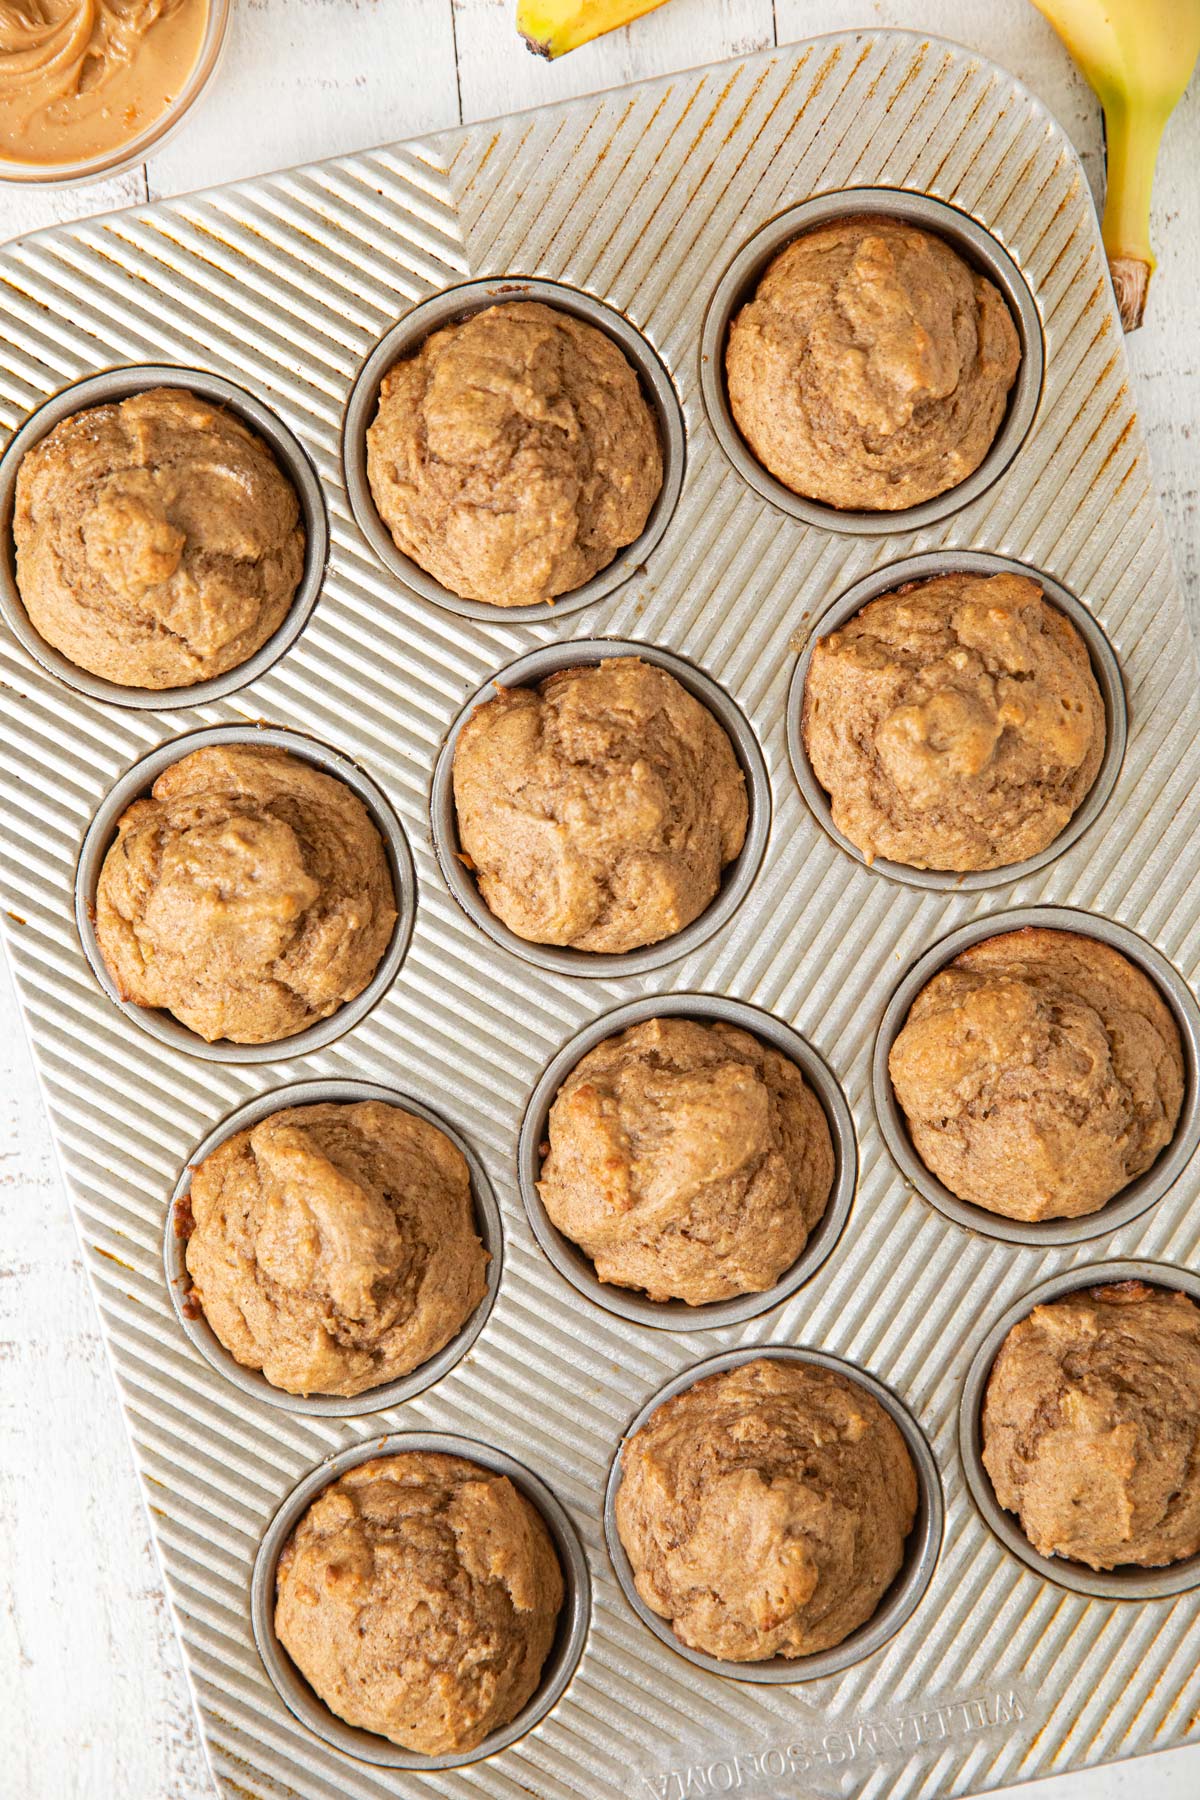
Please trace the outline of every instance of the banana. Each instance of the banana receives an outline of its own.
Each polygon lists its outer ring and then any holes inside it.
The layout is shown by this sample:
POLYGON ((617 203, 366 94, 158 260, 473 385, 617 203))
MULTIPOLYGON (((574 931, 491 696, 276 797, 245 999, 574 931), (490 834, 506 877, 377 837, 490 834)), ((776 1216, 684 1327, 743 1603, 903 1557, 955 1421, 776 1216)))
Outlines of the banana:
POLYGON ((1155 259, 1150 244, 1151 187, 1165 122, 1185 91, 1200 52, 1200 0, 1032 0, 1060 36, 1102 104, 1106 126, 1107 184, 1102 233, 1123 326, 1127 332, 1141 325, 1155 259))
POLYGON ((666 0, 517 0, 517 28, 531 52, 549 59, 554 59, 601 35, 627 23, 664 4, 666 0))

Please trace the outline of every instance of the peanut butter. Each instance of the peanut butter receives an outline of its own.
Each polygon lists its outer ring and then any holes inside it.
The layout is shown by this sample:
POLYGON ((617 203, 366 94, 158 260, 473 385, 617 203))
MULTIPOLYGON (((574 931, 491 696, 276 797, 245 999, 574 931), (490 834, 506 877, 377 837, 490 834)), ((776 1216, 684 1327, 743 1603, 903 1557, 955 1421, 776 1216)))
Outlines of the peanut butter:
POLYGON ((50 168, 95 160, 139 136, 175 103, 200 55, 209 14, 209 0, 0 0, 0 159, 50 168))

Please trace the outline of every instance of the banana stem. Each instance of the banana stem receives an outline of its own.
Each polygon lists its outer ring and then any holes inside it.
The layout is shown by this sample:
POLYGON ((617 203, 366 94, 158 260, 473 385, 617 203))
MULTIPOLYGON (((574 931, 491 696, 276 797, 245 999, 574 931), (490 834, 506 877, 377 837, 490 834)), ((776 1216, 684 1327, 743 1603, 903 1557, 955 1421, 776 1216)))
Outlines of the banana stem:
POLYGON ((1150 244, 1151 191, 1158 151, 1166 120, 1164 112, 1119 95, 1107 97, 1105 108, 1107 155, 1107 186, 1102 231, 1122 324, 1127 333, 1141 326, 1155 259, 1150 244))

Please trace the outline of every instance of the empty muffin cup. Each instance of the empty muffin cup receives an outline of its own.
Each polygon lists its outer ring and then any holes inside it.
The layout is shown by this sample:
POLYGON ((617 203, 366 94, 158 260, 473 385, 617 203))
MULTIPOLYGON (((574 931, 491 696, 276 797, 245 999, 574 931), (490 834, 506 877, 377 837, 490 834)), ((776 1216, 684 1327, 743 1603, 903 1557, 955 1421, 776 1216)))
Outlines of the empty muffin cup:
POLYGON ((1126 1566, 1102 1571, 1060 1556, 1049 1557, 1038 1554, 1022 1530, 1017 1516, 1000 1506, 982 1458, 982 1416, 987 1387, 994 1363, 1009 1332, 1037 1306, 1081 1290, 1131 1281, 1183 1293, 1200 1306, 1200 1275, 1176 1266, 1141 1260, 1121 1260, 1076 1266, 1045 1281, 1014 1302, 986 1328, 971 1357, 960 1400, 958 1428, 960 1454, 969 1491, 984 1521, 1003 1546, 1045 1580, 1079 1595, 1106 1600, 1155 1601, 1200 1588, 1200 1554, 1163 1567, 1126 1566))
POLYGON ((637 572, 665 534, 683 486, 685 435, 681 408, 669 372, 648 339, 618 311, 587 293, 553 281, 513 276, 464 283, 414 304, 368 355, 354 382, 346 408, 342 439, 344 480, 355 520, 382 565, 415 594, 461 616, 495 624, 549 622, 585 607, 615 591, 637 572), (367 431, 376 414, 382 379, 397 362, 415 354, 432 332, 494 306, 523 301, 541 302, 595 327, 616 343, 633 367, 656 420, 663 460, 663 483, 640 535, 584 585, 538 605, 499 606, 456 595, 397 547, 376 506, 367 476, 367 431))
POLYGON ((1090 610, 1057 581, 1018 561, 984 552, 943 550, 913 556, 875 571, 855 583, 821 615, 797 663, 789 689, 787 704, 788 749, 793 770, 807 806, 827 834, 860 865, 868 867, 863 853, 834 824, 829 796, 813 771, 804 740, 803 711, 806 683, 815 643, 846 624, 866 605, 908 584, 953 574, 1011 574, 1032 579, 1043 591, 1045 599, 1071 622, 1084 642, 1104 707, 1106 735, 1103 757, 1089 792, 1054 841, 1038 854, 1023 861, 985 870, 961 871, 918 868, 879 856, 868 865, 873 872, 917 888, 954 892, 972 892, 1014 882, 1040 870, 1074 844, 1099 817, 1112 794, 1124 760, 1128 730, 1127 702, 1119 665, 1106 636, 1090 610))
POLYGON ((729 461, 752 489, 783 512, 800 521, 836 533, 875 535, 915 531, 948 517, 981 496, 1010 465, 1028 435, 1038 411, 1046 355, 1038 306, 1014 258, 985 227, 956 207, 927 195, 884 187, 860 187, 821 195, 789 208, 761 228, 743 246, 718 281, 702 327, 700 370, 701 388, 709 422, 729 461), (972 268, 992 282, 1005 300, 1019 339, 1020 362, 1001 426, 979 466, 957 485, 922 503, 893 511, 845 510, 799 495, 771 474, 752 452, 735 423, 727 390, 725 355, 730 323, 755 291, 769 264, 793 241, 815 227, 862 214, 880 216, 921 229, 945 241, 972 268))
POLYGON ((290 647, 306 626, 321 591, 329 554, 329 530, 322 486, 311 461, 295 435, 269 407, 226 378, 212 373, 167 364, 113 368, 71 384, 38 407, 14 435, 0 460, 0 614, 21 645, 43 668, 70 687, 94 699, 127 709, 164 710, 201 706, 243 688, 265 673, 290 647), (26 454, 62 422, 87 409, 127 399, 157 387, 179 387, 233 414, 266 444, 297 495, 305 536, 304 564, 300 582, 282 625, 245 661, 219 675, 192 685, 161 689, 127 686, 88 672, 52 646, 34 629, 17 588, 13 523, 17 477, 26 454))
POLYGON ((167 1213, 164 1237, 164 1267, 169 1295, 183 1332, 208 1363, 243 1393, 286 1411, 324 1417, 348 1417, 377 1412, 406 1402, 441 1379, 465 1357, 487 1322, 499 1288, 503 1256, 501 1215, 485 1169, 468 1142, 436 1112, 410 1096, 375 1083, 343 1078, 307 1081, 259 1095, 234 1110, 196 1147, 175 1186, 167 1213), (186 1265, 187 1233, 181 1227, 179 1205, 187 1200, 195 1168, 231 1137, 286 1109, 330 1103, 349 1104, 373 1100, 411 1113, 437 1127, 454 1145, 468 1165, 477 1232, 489 1257, 484 1297, 446 1346, 405 1375, 351 1397, 321 1393, 298 1395, 274 1386, 260 1370, 240 1364, 216 1335, 191 1296, 191 1279, 186 1265))
POLYGON ((666 1647, 699 1668, 737 1681, 767 1685, 793 1684, 829 1676, 857 1664, 886 1644, 914 1613, 931 1582, 941 1546, 945 1509, 937 1464, 922 1430, 904 1404, 881 1382, 862 1369, 835 1356, 790 1345, 768 1343, 719 1354, 685 1370, 650 1398, 628 1425, 609 1470, 604 1503, 604 1530, 609 1557, 625 1598, 640 1619, 666 1647), (776 1656, 760 1662, 722 1660, 685 1645, 674 1632, 669 1621, 652 1610, 637 1592, 632 1566, 617 1529, 616 1502, 622 1479, 621 1454, 625 1443, 646 1425, 659 1407, 700 1380, 760 1359, 806 1364, 834 1372, 859 1385, 883 1408, 900 1432, 916 1473, 918 1496, 916 1517, 906 1540, 902 1566, 870 1618, 832 1648, 801 1657, 776 1656))
POLYGON ((315 739, 282 727, 235 725, 209 728, 166 741, 125 771, 103 800, 85 834, 76 871, 75 918, 82 949, 102 990, 127 1017, 162 1044, 212 1062, 247 1064, 280 1061, 321 1049, 360 1022, 386 993, 404 961, 415 917, 416 883, 412 859, 402 825, 382 790, 353 760, 315 739), (284 750, 344 784, 361 801, 381 837, 391 877, 397 915, 388 948, 365 988, 333 1013, 292 1036, 263 1043, 239 1043, 224 1038, 209 1042, 163 1009, 143 1006, 123 998, 102 957, 95 927, 95 902, 102 867, 125 811, 136 800, 148 794, 159 775, 192 752, 208 746, 231 744, 284 750))
POLYGON ((466 703, 454 722, 438 756, 431 789, 431 825, 438 862, 451 893, 463 910, 493 941, 529 963, 562 975, 612 978, 642 973, 685 957, 729 921, 749 891, 760 866, 770 827, 771 799, 766 764, 750 724, 736 703, 709 677, 682 658, 656 647, 625 640, 591 639, 551 646, 526 654, 500 671, 466 703), (463 862, 453 790, 453 761, 459 735, 474 711, 494 696, 494 690, 533 686, 560 670, 596 666, 607 659, 631 657, 665 671, 706 708, 727 734, 744 776, 749 818, 741 851, 724 871, 719 892, 707 907, 683 929, 655 943, 623 953, 603 953, 537 943, 517 936, 489 909, 463 862))
POLYGON ((251 1580, 251 1620, 255 1641, 268 1677, 285 1706, 314 1735, 355 1760, 389 1768, 430 1772, 466 1766, 496 1754, 529 1733, 564 1695, 582 1655, 591 1616, 591 1580, 585 1553, 571 1518, 546 1484, 514 1458, 486 1444, 454 1435, 415 1431, 371 1438, 324 1460, 291 1491, 268 1525, 257 1552, 251 1580), (563 1575, 564 1597, 556 1635, 535 1693, 516 1718, 469 1751, 428 1756, 408 1750, 379 1735, 345 1724, 318 1698, 281 1646, 275 1630, 276 1575, 280 1556, 296 1525, 323 1489, 350 1470, 368 1461, 411 1452, 461 1457, 510 1480, 523 1497, 538 1510, 550 1534, 563 1575))
POLYGON ((1078 1243, 1109 1233, 1141 1216, 1172 1186, 1200 1143, 1200 1008, 1186 982, 1161 952, 1129 929, 1106 918, 1065 907, 1028 907, 978 918, 952 932, 917 959, 898 984, 887 1005, 874 1043, 872 1085, 876 1113, 885 1142, 906 1180, 944 1216, 976 1233, 1006 1242, 1044 1248, 1078 1243), (1077 1217, 1040 1220, 1014 1220, 957 1197, 927 1167, 914 1148, 889 1075, 889 1056, 916 998, 933 976, 969 946, 1028 927, 1090 936, 1120 952, 1152 981, 1175 1019, 1185 1063, 1185 1094, 1172 1140, 1154 1163, 1097 1211, 1077 1217))
POLYGON ((521 1196, 533 1231, 550 1262, 583 1296, 615 1315, 650 1327, 678 1330, 710 1329, 737 1324, 774 1309, 804 1285, 831 1256, 848 1219, 857 1180, 857 1150, 852 1116, 840 1086, 827 1065, 797 1032, 758 1008, 719 995, 671 994, 634 1001, 600 1017, 571 1039, 544 1068, 528 1103, 519 1135, 517 1159, 521 1196), (835 1174, 825 1211, 811 1232, 799 1257, 770 1288, 700 1305, 650 1299, 645 1293, 598 1279, 592 1260, 552 1222, 537 1189, 550 1112, 560 1087, 588 1052, 634 1025, 657 1018, 688 1018, 706 1024, 723 1022, 753 1035, 799 1068, 823 1109, 834 1148, 835 1174))

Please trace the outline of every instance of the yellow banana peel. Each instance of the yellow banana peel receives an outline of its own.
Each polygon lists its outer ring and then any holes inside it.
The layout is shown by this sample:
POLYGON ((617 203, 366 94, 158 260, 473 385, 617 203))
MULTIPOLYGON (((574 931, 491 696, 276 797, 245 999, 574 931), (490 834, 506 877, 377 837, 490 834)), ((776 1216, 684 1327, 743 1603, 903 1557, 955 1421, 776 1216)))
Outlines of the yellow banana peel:
POLYGON ((665 4, 665 0, 517 0, 517 29, 532 52, 548 59, 554 59, 665 4))
POLYGON ((1107 183, 1102 232, 1122 322, 1127 332, 1141 325, 1155 260, 1150 241, 1151 188, 1166 119, 1184 94, 1200 53, 1200 0, 1032 0, 1056 30, 1102 104, 1106 124, 1107 183))

